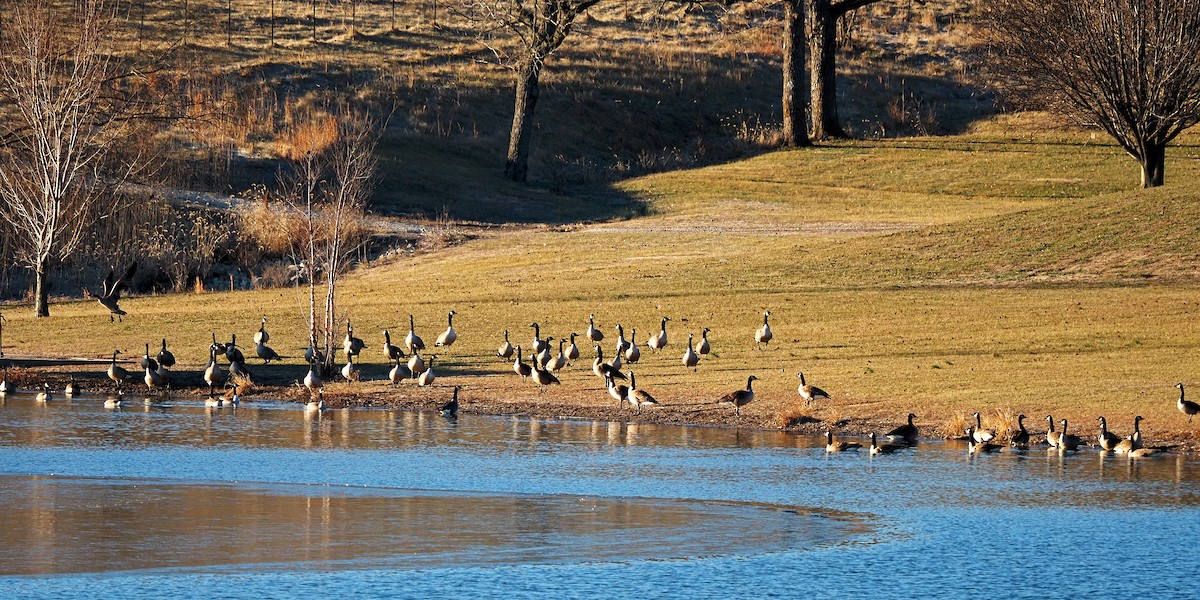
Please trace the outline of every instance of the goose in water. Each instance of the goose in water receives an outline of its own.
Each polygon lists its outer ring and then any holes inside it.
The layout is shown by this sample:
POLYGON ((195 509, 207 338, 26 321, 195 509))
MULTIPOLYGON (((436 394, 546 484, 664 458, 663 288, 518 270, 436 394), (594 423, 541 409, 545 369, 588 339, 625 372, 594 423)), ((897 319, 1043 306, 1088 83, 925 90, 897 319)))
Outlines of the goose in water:
POLYGON ((316 397, 314 400, 310 400, 305 406, 305 410, 306 414, 319 413, 325 411, 327 407, 323 397, 323 388, 318 388, 316 397))
POLYGON ((969 436, 975 443, 986 443, 996 438, 996 431, 988 429, 983 429, 981 423, 981 416, 979 412, 975 412, 971 414, 976 420, 976 427, 969 430, 972 432, 969 436))
POLYGON ((914 424, 915 414, 909 413, 907 416, 907 424, 897 427, 885 434, 885 440, 893 442, 902 442, 908 444, 916 443, 919 433, 919 428, 914 424))
POLYGON ((758 379, 755 375, 750 375, 747 380, 745 389, 739 389, 728 393, 716 400, 718 404, 732 404, 735 408, 735 415, 740 415, 740 408, 748 404, 754 400, 755 396, 752 386, 753 382, 758 379))
POLYGON ((756 349, 760 345, 767 346, 773 338, 773 334, 769 325, 768 320, 772 313, 769 311, 763 312, 763 325, 755 331, 755 335, 756 349))
POLYGON ((804 372, 799 372, 798 377, 800 380, 800 385, 798 388, 798 393, 805 401, 805 405, 810 406, 815 400, 830 400, 829 394, 820 388, 806 383, 804 372))
POLYGON ((891 454, 903 448, 902 446, 887 444, 879 445, 877 439, 875 432, 870 432, 870 455, 891 454))
POLYGON ((831 431, 825 431, 826 443, 826 453, 833 453, 840 452, 852 449, 858 449, 862 447, 860 443, 854 442, 839 441, 835 442, 831 431))
POLYGON ((968 428, 967 432, 968 444, 968 453, 973 454, 993 452, 998 450, 1002 447, 997 444, 993 444, 989 442, 985 442, 977 441, 976 431, 972 428, 968 428))
POLYGON ((116 357, 122 352, 119 350, 114 350, 113 357, 107 372, 108 377, 117 384, 119 390, 122 383, 129 379, 130 373, 124 368, 117 364, 116 357))
POLYGON ((1055 424, 1052 415, 1047 415, 1045 418, 1048 424, 1048 430, 1046 434, 1046 442, 1053 448, 1057 448, 1060 446, 1062 434, 1055 431, 1055 424))
POLYGON ((104 407, 110 409, 117 409, 122 407, 124 402, 124 395, 122 390, 117 390, 116 396, 107 398, 104 403, 104 407))
POLYGON ((73 397, 79 395, 81 392, 81 388, 77 383, 73 375, 71 375, 69 383, 64 387, 64 393, 66 397, 73 397))
POLYGON ((49 383, 43 383, 41 391, 37 394, 35 398, 36 402, 42 403, 46 403, 52 401, 53 397, 49 383))
MULTIPOLYGON (((2 377, 0 377, 0 396, 16 393, 17 389, 16 386, 7 380, 7 367, 4 367, 2 377)), ((114 355, 114 365, 115 363, 115 353, 114 355)))
POLYGON ((435 342, 435 346, 442 347, 449 347, 457 340, 457 333, 453 326, 453 318, 457 313, 452 309, 448 314, 448 326, 446 330, 441 333, 435 342))
POLYGON ((509 336, 509 332, 506 328, 504 332, 504 342, 499 347, 497 351, 497 356, 503 359, 508 359, 512 357, 515 350, 514 346, 510 343, 509 336))
POLYGON ((1100 416, 1096 418, 1100 424, 1100 428, 1098 438, 1098 445, 1105 451, 1112 451, 1121 440, 1120 437, 1108 431, 1105 417, 1100 416))
POLYGON ((1072 450, 1077 450, 1082 441, 1079 436, 1072 435, 1067 433, 1068 423, 1066 419, 1061 419, 1060 424, 1062 429, 1059 444, 1059 449, 1074 451, 1072 450))
POLYGON ((1010 441, 1011 446, 1024 446, 1029 443, 1030 435, 1024 426, 1023 421, 1026 417, 1024 414, 1019 414, 1017 418, 1018 427, 1018 431, 1012 434, 1010 441))
POLYGON ((442 415, 448 418, 453 418, 457 416, 459 408, 459 392, 461 387, 456 385, 453 389, 453 395, 451 400, 441 405, 439 409, 442 415))

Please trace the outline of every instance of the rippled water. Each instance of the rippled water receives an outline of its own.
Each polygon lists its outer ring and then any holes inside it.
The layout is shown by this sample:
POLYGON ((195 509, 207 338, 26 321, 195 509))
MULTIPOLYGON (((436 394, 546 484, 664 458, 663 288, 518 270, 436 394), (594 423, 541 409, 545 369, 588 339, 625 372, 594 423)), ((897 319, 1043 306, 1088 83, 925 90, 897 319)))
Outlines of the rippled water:
POLYGON ((370 596, 486 595, 576 597, 655 595, 710 597, 919 595, 936 596, 1076 597, 1083 594, 1194 595, 1193 541, 1200 532, 1200 463, 1177 455, 1135 461, 1089 452, 1061 456, 1043 449, 973 457, 959 444, 930 442, 898 455, 872 458, 856 451, 827 457, 821 439, 775 432, 462 415, 456 420, 411 411, 345 410, 310 419, 294 405, 259 402, 235 410, 208 410, 190 397, 148 407, 137 401, 118 411, 105 410, 97 397, 39 405, 21 395, 0 404, 0 595, 285 596, 349 592, 370 596))

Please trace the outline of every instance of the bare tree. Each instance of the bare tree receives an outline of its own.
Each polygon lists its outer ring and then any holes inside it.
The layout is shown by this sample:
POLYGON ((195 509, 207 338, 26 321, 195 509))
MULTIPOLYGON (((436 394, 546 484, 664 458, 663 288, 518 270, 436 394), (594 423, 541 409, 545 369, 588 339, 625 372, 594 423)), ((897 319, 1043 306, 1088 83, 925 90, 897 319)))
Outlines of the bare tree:
POLYGON ((510 46, 500 46, 485 42, 515 75, 515 92, 514 113, 510 134, 505 173, 507 179, 518 182, 526 182, 533 126, 533 116, 539 93, 539 78, 547 58, 561 46, 571 32, 576 18, 601 0, 466 0, 465 11, 468 17, 485 24, 480 35, 480 40, 487 40, 499 30, 507 30, 514 39, 510 46))
POLYGON ((86 0, 51 9, 38 3, 13 3, 6 13, 7 22, 0 36, 0 95, 6 118, 0 121, 0 220, 10 229, 17 259, 35 274, 35 312, 38 317, 48 316, 49 270, 55 262, 71 255, 80 245, 88 220, 112 202, 112 190, 129 175, 106 164, 115 144, 128 132, 128 96, 114 87, 121 76, 110 46, 116 21, 112 8, 103 0, 86 0))
POLYGON ((1163 185, 1166 147, 1179 133, 1200 122, 1200 11, 1200 0, 1078 0, 1074 2, 1042 2, 1035 0, 994 0, 984 17, 992 36, 993 62, 1008 92, 1017 98, 1056 110, 1081 124, 1102 129, 1141 165, 1142 188, 1163 185))
POLYGON ((808 0, 810 24, 808 46, 810 57, 810 115, 812 123, 812 139, 819 140, 831 137, 846 137, 840 123, 837 104, 837 75, 836 70, 837 48, 836 42, 838 21, 850 12, 882 0, 808 0))

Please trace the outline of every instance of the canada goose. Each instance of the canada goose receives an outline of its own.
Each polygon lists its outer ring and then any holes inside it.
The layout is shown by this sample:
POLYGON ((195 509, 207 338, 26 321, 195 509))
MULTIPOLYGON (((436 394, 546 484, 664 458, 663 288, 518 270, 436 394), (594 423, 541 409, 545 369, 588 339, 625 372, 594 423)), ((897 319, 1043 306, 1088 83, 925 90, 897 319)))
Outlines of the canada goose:
POLYGON ((559 350, 557 355, 554 360, 551 361, 547 367, 551 371, 558 371, 566 367, 567 361, 564 348, 566 341, 565 339, 559 339, 559 350))
POLYGON ((143 379, 149 391, 153 392, 166 384, 163 379, 156 369, 151 369, 148 365, 144 371, 144 375, 143 379))
POLYGON ((410 313, 410 329, 405 338, 404 343, 407 349, 410 354, 425 349, 425 345, 422 339, 415 332, 415 323, 414 316, 410 313))
POLYGON ((222 371, 217 361, 216 356, 217 351, 216 348, 210 348, 210 360, 204 372, 203 377, 204 381, 209 385, 209 397, 214 396, 214 387, 221 377, 222 371))
POLYGON ((1018 426, 1018 431, 1012 434, 1010 441, 1011 446, 1024 446, 1028 444, 1030 437, 1029 433, 1024 426, 1023 421, 1026 417, 1024 414, 1019 414, 1017 418, 1018 426))
POLYGON ((458 337, 452 323, 453 318, 457 313, 452 309, 448 314, 448 326, 446 330, 441 333, 435 342, 435 346, 442 347, 448 347, 452 345, 458 337))
POLYGON ((408 369, 413 377, 417 377, 426 370, 425 360, 415 351, 411 353, 411 354, 407 364, 408 369))
POLYGON ((215 397, 210 395, 209 397, 205 399, 205 404, 206 408, 221 408, 225 400, 225 396, 215 397))
POLYGON ((212 342, 209 348, 215 349, 218 354, 224 354, 226 351, 226 344, 218 342, 215 336, 215 332, 212 332, 212 342))
POLYGON ((604 358, 602 350, 600 346, 596 344, 595 348, 597 356, 593 363, 593 372, 600 377, 611 377, 615 379, 619 379, 623 381, 627 379, 625 375, 611 364, 604 362, 604 358))
POLYGON ((1180 395, 1177 403, 1177 407, 1179 411, 1188 416, 1188 422, 1191 423, 1193 416, 1200 412, 1200 404, 1190 401, 1184 399, 1184 387, 1182 383, 1177 383, 1176 387, 1180 390, 1180 395))
POLYGON ((520 376, 523 382, 532 374, 532 368, 530 365, 523 363, 522 348, 519 344, 516 348, 516 357, 513 364, 513 371, 520 376))
POLYGON ((877 439, 875 432, 870 432, 870 455, 885 454, 891 454, 902 448, 902 446, 893 445, 889 444, 879 445, 877 439))
POLYGON ((635 407, 639 415, 642 407, 647 406, 656 405, 660 403, 651 395, 645 391, 636 388, 636 379, 635 374, 631 371, 629 375, 630 379, 630 384, 627 393, 627 399, 631 405, 635 407))
POLYGON ((399 346, 392 344, 389 331, 386 328, 383 332, 385 341, 382 348, 383 355, 388 362, 393 362, 405 357, 406 356, 399 346))
POLYGON ((497 349, 497 356, 503 359, 508 359, 512 357, 514 352, 514 348, 509 339, 509 332, 507 328, 504 332, 504 343, 497 349))
POLYGON ((229 364, 229 370, 230 376, 246 377, 250 377, 253 375, 243 361, 234 361, 229 364))
POLYGON ((810 405, 817 400, 830 400, 829 394, 820 388, 807 383, 803 372, 799 372, 798 377, 801 383, 798 389, 798 393, 805 401, 806 406, 810 405))
POLYGON ((159 377, 165 387, 169 391, 173 382, 173 374, 163 365, 159 364, 155 372, 159 377))
POLYGON ((553 358, 553 355, 551 351, 551 342, 556 338, 548 336, 545 340, 545 347, 536 355, 536 364, 544 368, 550 363, 553 358))
POLYGON ((668 342, 668 338, 666 328, 666 324, 671 318, 664 316, 661 321, 661 328, 659 333, 649 338, 646 345, 655 350, 660 350, 666 347, 668 342))
POLYGON ((687 368, 693 368, 695 371, 700 361, 699 357, 695 352, 693 348, 693 342, 694 338, 693 334, 689 333, 688 343, 685 352, 682 357, 681 362, 687 368))
POLYGON ((342 368, 340 372, 344 379, 348 381, 359 381, 360 377, 360 371, 358 366, 352 362, 354 354, 347 354, 346 358, 347 362, 342 368))
POLYGON ((389 380, 395 385, 412 376, 411 370, 397 358, 395 364, 389 372, 389 380))
POLYGON ((579 349, 575 342, 575 339, 578 334, 574 332, 570 334, 570 345, 566 351, 566 357, 568 361, 573 361, 578 360, 581 354, 579 349))
MULTIPOLYGON (((11 393, 15 393, 17 389, 15 385, 7 381, 7 367, 3 367, 3 375, 0 379, 0 396, 6 395, 11 393)), ((115 362, 115 353, 114 355, 114 364, 115 362)))
POLYGON ((619 323, 614 326, 618 332, 616 352, 618 354, 624 353, 631 343, 624 338, 624 333, 623 326, 619 323))
POLYGON ((586 332, 586 336, 593 342, 601 342, 604 338, 604 334, 594 326, 594 314, 589 315, 589 326, 586 332))
POLYGON ((605 377, 608 392, 610 396, 617 400, 617 406, 619 410, 623 407, 629 390, 628 386, 623 384, 619 385, 615 383, 614 379, 610 374, 605 377))
POLYGON ((747 380, 745 389, 741 389, 730 392, 721 397, 717 401, 718 404, 732 404, 735 408, 735 415, 740 415, 740 407, 745 405, 753 401, 755 397, 755 393, 752 387, 753 382, 758 379, 755 375, 750 375, 747 380))
POLYGON ((1142 458, 1152 456, 1160 453, 1163 451, 1158 448, 1138 448, 1129 453, 1129 458, 1142 458))
POLYGON ((310 345, 306 348, 304 357, 306 362, 310 364, 315 362, 320 363, 324 363, 324 353, 316 348, 315 343, 310 341, 310 345))
POLYGON ((546 341, 541 339, 540 334, 540 325, 535 322, 530 324, 530 327, 534 329, 534 337, 531 352, 531 357, 535 358, 542 352, 550 346, 546 341))
POLYGON ((172 352, 168 350, 165 338, 161 340, 161 348, 156 358, 158 362, 161 366, 169 368, 174 366, 176 364, 176 360, 172 352))
POLYGON ((44 403, 52 401, 53 397, 49 383, 43 383, 41 391, 36 395, 35 400, 40 403, 44 403))
POLYGON ((235 383, 232 388, 232 393, 227 396, 223 395, 214 399, 210 397, 206 402, 206 405, 211 407, 220 408, 227 406, 235 408, 240 404, 240 397, 238 393, 238 385, 235 383))
POLYGON ((271 348, 261 341, 256 344, 256 353, 258 357, 264 361, 264 364, 268 364, 272 360, 276 361, 281 360, 281 358, 276 351, 271 348))
POLYGON ((66 397, 73 397, 79 395, 81 391, 80 387, 77 383, 73 375, 71 375, 69 383, 64 387, 64 393, 66 397))
POLYGON ((453 389, 453 395, 451 400, 441 405, 439 409, 442 415, 448 418, 453 418, 457 416, 459 405, 459 392, 461 387, 456 385, 453 389))
POLYGON ((116 361, 117 354, 122 352, 119 350, 114 350, 112 361, 107 372, 107 376, 118 385, 118 391, 121 385, 130 377, 130 373, 124 368, 118 365, 116 361))
POLYGON ((1062 429, 1059 444, 1059 449, 1070 450, 1077 450, 1079 445, 1081 444, 1081 438, 1067 433, 1068 423, 1066 419, 1061 419, 1060 424, 1062 429))
POLYGON ((985 443, 995 439, 997 433, 993 430, 983 429, 981 423, 981 416, 979 412, 975 412, 971 414, 976 420, 976 427, 970 430, 972 432, 969 436, 975 443, 985 443))
POLYGON ((702 328, 702 339, 696 347, 696 352, 701 355, 708 355, 711 351, 711 346, 707 337, 707 333, 711 331, 709 328, 702 328))
POLYGON ((269 333, 265 329, 265 323, 267 322, 267 318, 265 316, 261 318, 260 329, 253 335, 253 340, 256 344, 269 342, 270 337, 269 333))
POLYGON ((540 366, 535 362, 533 365, 533 375, 535 382, 542 386, 561 384, 560 383, 559 379, 551 373, 540 366))
POLYGON ((885 434, 885 438, 889 441, 901 441, 907 444, 912 444, 917 440, 919 433, 919 428, 914 424, 915 414, 909 413, 907 416, 907 424, 897 427, 885 434))
POLYGON ((132 277, 136 271, 138 265, 135 260, 128 268, 122 276, 114 281, 114 270, 110 268, 109 272, 103 282, 102 293, 96 300, 110 312, 110 323, 115 315, 119 319, 128 314, 120 309, 118 303, 122 293, 128 286, 132 277))
POLYGON ((430 386, 434 382, 435 376, 433 365, 434 361, 437 357, 434 355, 429 358, 423 371, 418 375, 417 384, 420 387, 425 387, 430 386))
POLYGON ((305 410, 306 414, 319 413, 326 410, 326 404, 323 397, 323 388, 317 388, 317 396, 315 400, 310 400, 305 406, 305 410))
POLYGON ((1061 432, 1056 432, 1054 422, 1052 415, 1047 415, 1045 418, 1048 424, 1048 430, 1046 434, 1046 441, 1051 447, 1056 448, 1060 446, 1062 436, 1061 432))
POLYGON ((834 441, 832 431, 825 431, 826 443, 826 452, 831 453, 840 452, 852 449, 857 449, 861 448, 861 444, 856 442, 834 441))
POLYGON ((310 361, 310 368, 303 380, 304 387, 309 390, 310 394, 320 389, 322 385, 322 379, 317 369, 315 361, 310 361))
POLYGON ((612 368, 619 371, 623 367, 621 353, 616 353, 613 357, 609 364, 612 368))
POLYGON ((231 342, 225 345, 225 355, 228 361, 231 365, 234 363, 244 363, 245 359, 243 354, 236 343, 236 334, 231 334, 231 342))
POLYGON ((1105 417, 1099 416, 1097 420, 1100 424, 1100 432, 1098 438, 1098 445, 1105 451, 1111 451, 1122 439, 1108 431, 1105 417))
POLYGON ((112 409, 121 408, 124 401, 124 395, 122 390, 118 390, 115 397, 106 398, 104 405, 105 408, 112 409))
POLYGON ((636 328, 632 328, 631 333, 630 342, 628 343, 624 353, 625 355, 626 362, 630 364, 636 364, 640 359, 640 350, 637 346, 636 339, 636 328))
POLYGON ((976 431, 972 428, 968 428, 967 432, 968 444, 968 453, 973 454, 993 452, 998 450, 1002 447, 1000 445, 982 441, 977 441, 976 431))
POLYGON ((368 347, 362 339, 355 336, 353 330, 350 320, 348 318, 346 322, 347 328, 347 332, 343 341, 343 350, 347 357, 359 355, 361 351, 368 347))
POLYGON ((1142 434, 1140 430, 1140 421, 1144 419, 1140 415, 1134 417, 1133 432, 1128 438, 1132 443, 1134 450, 1139 449, 1143 447, 1143 441, 1142 434))
POLYGON ((140 367, 143 369, 158 370, 158 364, 156 359, 150 357, 148 343, 145 346, 145 353, 140 361, 140 367))
POLYGON ((756 330, 755 335, 756 349, 760 344, 765 345, 769 345, 769 343, 773 337, 773 335, 768 322, 768 318, 773 314, 769 311, 763 312, 763 323, 762 327, 756 330))

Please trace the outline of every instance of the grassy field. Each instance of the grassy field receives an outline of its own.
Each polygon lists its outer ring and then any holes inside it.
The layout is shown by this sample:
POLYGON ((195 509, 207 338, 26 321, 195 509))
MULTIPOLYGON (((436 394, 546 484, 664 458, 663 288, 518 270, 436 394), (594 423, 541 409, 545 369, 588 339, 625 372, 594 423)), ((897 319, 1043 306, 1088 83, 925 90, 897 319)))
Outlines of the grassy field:
MULTIPOLYGON (((659 421, 773 427, 799 419, 801 425, 859 433, 915 413, 927 432, 955 433, 963 415, 979 409, 999 429, 1020 412, 1036 432, 1046 414, 1069 418, 1082 433, 1094 434, 1095 416, 1104 414, 1115 431, 1125 434, 1135 413, 1142 415, 1149 440, 1197 446, 1200 421, 1191 425, 1175 409, 1175 382, 1196 383, 1195 360, 1200 333, 1194 325, 1200 306, 1199 192, 1190 184, 1200 173, 1196 135, 1169 150, 1166 188, 1136 191, 1134 162, 1085 133, 1060 130, 1031 136, 1017 118, 1004 118, 960 136, 836 144, 805 151, 781 151, 707 168, 658 174, 583 190, 574 201, 622 196, 645 204, 646 216, 571 226, 512 226, 489 229, 461 245, 381 261, 347 276, 340 305, 367 343, 365 374, 375 382, 330 385, 330 394, 420 406, 448 397, 450 385, 463 385, 466 399, 483 410, 616 417, 616 411, 585 360, 561 373, 563 385, 544 392, 522 382, 492 354, 508 328, 514 343, 529 343, 534 320, 555 338, 585 330, 590 312, 605 329, 604 352, 611 356, 616 322, 643 340, 669 315, 670 346, 657 354, 644 347, 637 382, 664 402, 641 417, 659 421), (384 327, 402 337, 412 312, 427 343, 441 331, 452 308, 461 341, 438 355, 436 389, 389 388, 379 351, 384 327), (715 353, 694 373, 679 364, 687 334, 709 326, 715 353), (757 374, 759 398, 737 418, 711 400, 743 385, 748 374, 757 374), (798 370, 834 397, 808 413, 798 409, 798 370), (776 339, 767 350, 755 350, 752 335, 764 310, 771 310, 776 339)), ((116 347, 132 353, 167 336, 179 359, 195 370, 204 363, 210 332, 249 340, 262 314, 271 318, 272 346, 291 358, 279 369, 258 367, 261 379, 280 383, 299 376, 304 295, 286 289, 134 298, 122 303, 131 316, 114 325, 95 302, 57 303, 52 319, 33 320, 27 307, 5 310, 4 347, 9 354, 102 357, 116 347)))

